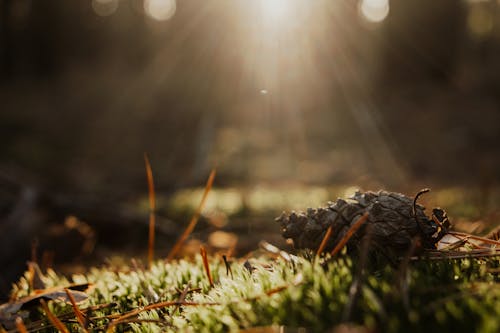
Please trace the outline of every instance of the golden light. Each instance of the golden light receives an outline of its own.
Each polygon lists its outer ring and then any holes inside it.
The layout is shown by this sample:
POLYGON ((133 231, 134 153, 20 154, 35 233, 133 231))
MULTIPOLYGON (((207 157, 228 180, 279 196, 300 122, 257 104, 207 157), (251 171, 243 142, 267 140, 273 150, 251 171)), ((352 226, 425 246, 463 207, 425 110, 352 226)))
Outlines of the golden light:
POLYGON ((381 22, 388 16, 389 12, 389 0, 361 0, 358 7, 359 11, 363 18, 369 22, 373 23, 377 23, 381 22))
POLYGON ((490 10, 486 7, 479 5, 474 5, 470 10, 467 19, 467 25, 469 30, 473 36, 479 38, 484 37, 488 35, 492 32, 494 24, 494 19, 490 10))
POLYGON ((119 3, 118 0, 92 0, 91 5, 94 11, 97 15, 105 17, 105 16, 109 16, 115 13, 118 8, 119 3))
POLYGON ((147 15, 152 18, 158 21, 162 21, 170 19, 174 15, 176 11, 176 0, 144 0, 144 9, 147 15))
POLYGON ((290 6, 291 1, 287 0, 261 0, 260 5, 263 17, 268 19, 274 21, 285 19, 287 17, 290 6))

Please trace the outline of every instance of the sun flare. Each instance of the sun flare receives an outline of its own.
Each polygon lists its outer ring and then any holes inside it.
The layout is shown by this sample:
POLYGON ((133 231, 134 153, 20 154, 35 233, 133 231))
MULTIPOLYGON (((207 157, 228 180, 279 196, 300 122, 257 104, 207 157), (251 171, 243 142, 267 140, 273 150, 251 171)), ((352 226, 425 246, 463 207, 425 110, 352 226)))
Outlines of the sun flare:
POLYGON ((283 0, 260 0, 260 4, 262 15, 266 18, 273 21, 277 21, 281 20, 286 19, 289 14, 290 10, 291 1, 283 0))

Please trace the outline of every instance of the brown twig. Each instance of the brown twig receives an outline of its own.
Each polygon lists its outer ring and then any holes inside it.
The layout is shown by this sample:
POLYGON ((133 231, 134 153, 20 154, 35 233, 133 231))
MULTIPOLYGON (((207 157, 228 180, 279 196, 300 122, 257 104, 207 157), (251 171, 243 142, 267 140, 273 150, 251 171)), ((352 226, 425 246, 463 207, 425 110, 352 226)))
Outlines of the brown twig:
POLYGON ((41 299, 40 302, 49 320, 56 328, 59 332, 65 333, 69 333, 69 331, 67 327, 60 321, 58 317, 53 314, 50 310, 45 300, 41 299))
POLYGON ((202 246, 200 246, 200 253, 203 261, 203 265, 210 285, 212 287, 214 286, 212 276, 210 270, 207 254, 206 249, 202 246))
POLYGON ((332 233, 332 225, 330 225, 327 230, 317 251, 316 255, 319 256, 323 251, 325 247, 327 242, 330 238, 332 233))
POLYGON ((66 288, 64 288, 64 292, 65 291, 72 306, 76 318, 82 329, 85 333, 89 331, 87 329, 85 323, 86 321, 82 313, 78 307, 74 298, 70 291, 66 288))
POLYGON ((167 261, 171 260, 176 256, 184 242, 194 229, 198 221, 207 198, 208 194, 210 191, 215 177, 216 171, 215 169, 212 169, 207 181, 203 195, 199 205, 196 211, 187 227, 174 246, 170 252, 167 257, 167 261))
POLYGON ((367 212, 366 212, 350 227, 346 234, 331 252, 332 257, 336 255, 345 245, 349 240, 366 221, 369 217, 369 213, 367 212))
POLYGON ((147 153, 144 153, 145 166, 146 170, 147 180, 148 185, 149 207, 149 226, 148 249, 148 266, 151 268, 154 257, 155 228, 155 217, 156 205, 155 194, 154 183, 151 165, 148 158, 147 153))

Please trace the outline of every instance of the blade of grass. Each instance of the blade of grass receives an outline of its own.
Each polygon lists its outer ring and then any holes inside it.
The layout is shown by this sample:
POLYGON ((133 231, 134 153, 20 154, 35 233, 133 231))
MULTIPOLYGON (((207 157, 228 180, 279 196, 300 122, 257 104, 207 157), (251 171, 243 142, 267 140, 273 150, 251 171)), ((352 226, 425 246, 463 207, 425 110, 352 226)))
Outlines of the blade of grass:
POLYGON ((87 333, 88 331, 85 323, 86 321, 82 313, 78 307, 74 298, 70 291, 66 288, 63 290, 65 291, 72 306, 75 316, 83 331, 83 332, 87 333))
POLYGON ((199 205, 192 218, 190 222, 183 233, 178 240, 170 252, 167 257, 167 261, 171 260, 176 256, 184 242, 193 231, 198 221, 202 211, 208 195, 211 189, 216 172, 216 170, 212 169, 207 181, 204 192, 199 205))
POLYGON ((149 226, 148 249, 148 267, 151 267, 154 257, 155 228, 155 219, 156 201, 155 194, 154 183, 151 165, 148 158, 147 153, 144 153, 145 166, 148 186, 149 206, 149 226))
POLYGON ((352 225, 345 235, 332 251, 331 253, 332 257, 336 255, 345 245, 349 240, 366 221, 367 220, 369 215, 367 211, 352 225))
POLYGON ((40 302, 49 320, 56 328, 59 332, 65 333, 69 333, 69 331, 65 325, 60 321, 58 317, 53 314, 48 307, 47 302, 46 304, 45 300, 41 299, 40 302))

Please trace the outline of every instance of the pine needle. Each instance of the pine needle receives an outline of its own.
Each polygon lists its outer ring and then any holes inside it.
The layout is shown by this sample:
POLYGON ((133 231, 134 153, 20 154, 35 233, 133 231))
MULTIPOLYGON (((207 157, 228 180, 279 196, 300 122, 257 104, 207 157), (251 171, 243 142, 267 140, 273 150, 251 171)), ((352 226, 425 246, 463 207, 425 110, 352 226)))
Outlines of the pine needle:
POLYGON ((367 211, 353 224, 342 239, 331 252, 332 257, 336 255, 345 245, 349 240, 366 221, 367 220, 369 215, 367 211))
POLYGON ((316 255, 319 256, 323 251, 325 247, 327 242, 330 238, 332 233, 332 225, 330 225, 327 230, 317 251, 316 255))
POLYGON ((25 325, 24 324, 23 320, 19 315, 15 320, 16 327, 19 333, 28 333, 28 332, 25 325))
POLYGON ((199 205, 196 211, 187 227, 174 246, 170 252, 167 257, 167 261, 171 260, 176 256, 184 242, 193 231, 198 221, 202 211, 208 195, 210 191, 215 177, 216 171, 215 169, 212 169, 207 181, 203 195, 199 205))
POLYGON ((82 329, 84 333, 87 333, 88 331, 85 324, 85 319, 82 313, 78 307, 76 303, 75 299, 71 293, 66 287, 64 290, 65 291, 72 306, 76 318, 82 329))
POLYGON ((148 249, 148 266, 151 268, 154 257, 155 228, 155 216, 156 204, 154 183, 151 165, 148 157, 146 152, 144 154, 145 165, 148 185, 149 205, 149 226, 148 249))
POLYGON ((209 281, 210 286, 212 287, 214 286, 212 276, 210 270, 206 249, 202 246, 200 248, 200 253, 203 261, 203 265, 207 276, 209 281))
POLYGON ((67 327, 61 322, 59 318, 52 313, 48 307, 47 302, 46 304, 45 300, 41 299, 40 302, 49 320, 59 332, 65 333, 69 333, 69 331, 67 327))

